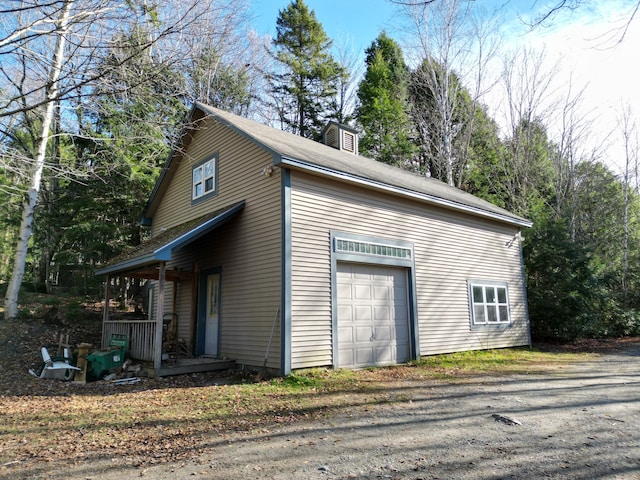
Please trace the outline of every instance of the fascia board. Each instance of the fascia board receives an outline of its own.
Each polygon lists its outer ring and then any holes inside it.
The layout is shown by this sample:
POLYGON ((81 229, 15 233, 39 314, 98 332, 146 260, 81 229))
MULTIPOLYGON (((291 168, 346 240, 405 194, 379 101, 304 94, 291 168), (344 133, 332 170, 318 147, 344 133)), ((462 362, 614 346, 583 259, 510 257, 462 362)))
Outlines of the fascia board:
POLYGON ((141 266, 158 262, 171 260, 173 251, 191 242, 196 240, 216 227, 219 226, 231 218, 246 206, 243 200, 231 208, 195 227, 191 230, 171 241, 150 253, 137 257, 132 258, 108 267, 96 271, 95 275, 102 275, 117 272, 129 271, 141 266))
POLYGON ((197 102, 196 107, 198 108, 209 117, 213 118, 221 124, 225 126, 244 138, 250 141, 263 149, 272 155, 274 164, 275 165, 279 163, 281 159, 281 155, 278 151, 261 141, 257 139, 248 132, 240 128, 215 112, 211 110, 204 104, 197 102))
POLYGON ((157 260, 153 252, 144 256, 131 259, 125 261, 117 264, 112 265, 103 269, 98 270, 93 274, 96 276, 108 274, 116 272, 120 272, 129 271, 137 268, 141 266, 155 263, 157 260))
POLYGON ((432 204, 486 218, 522 227, 530 228, 533 224, 530 220, 516 218, 485 210, 424 193, 395 186, 320 166, 289 157, 282 157, 280 161, 281 165, 308 171, 322 175, 334 178, 351 183, 377 189, 426 202, 432 204))
POLYGON ((229 219, 245 206, 245 202, 243 201, 232 208, 211 219, 196 227, 188 232, 168 243, 154 252, 155 258, 158 260, 170 260, 173 250, 178 248, 199 238, 210 231, 213 227, 218 226, 229 219))

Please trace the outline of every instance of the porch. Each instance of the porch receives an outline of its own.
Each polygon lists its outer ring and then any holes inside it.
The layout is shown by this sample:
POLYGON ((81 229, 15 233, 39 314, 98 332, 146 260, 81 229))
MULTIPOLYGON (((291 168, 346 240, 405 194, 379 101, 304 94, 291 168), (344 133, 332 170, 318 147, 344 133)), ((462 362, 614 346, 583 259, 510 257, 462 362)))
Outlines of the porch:
POLYGON ((107 321, 103 319, 101 348, 108 348, 112 335, 126 335, 129 340, 127 351, 127 356, 136 362, 140 362, 144 369, 152 376, 167 376, 203 372, 226 370, 234 368, 235 360, 210 358, 206 356, 194 356, 190 346, 186 341, 179 339, 170 341, 172 329, 171 322, 163 322, 161 327, 162 353, 158 364, 155 343, 158 322, 145 318, 128 318, 108 317, 107 321))
POLYGON ((214 348, 205 348, 204 341, 212 336, 207 333, 216 331, 215 327, 205 331, 203 327, 205 319, 199 314, 200 276, 197 254, 189 253, 187 261, 176 262, 173 255, 178 251, 183 254, 192 242, 211 232, 238 214, 244 207, 244 200, 169 229, 114 259, 95 274, 106 275, 105 290, 105 307, 103 315, 102 347, 107 348, 113 334, 125 335, 129 338, 128 356, 137 361, 151 363, 150 374, 159 376, 227 369, 235 365, 233 360, 213 358, 202 354, 219 351, 217 333, 213 338, 214 348), (153 285, 147 298, 147 308, 135 315, 118 315, 110 308, 111 286, 113 278, 123 278, 147 280, 153 285))

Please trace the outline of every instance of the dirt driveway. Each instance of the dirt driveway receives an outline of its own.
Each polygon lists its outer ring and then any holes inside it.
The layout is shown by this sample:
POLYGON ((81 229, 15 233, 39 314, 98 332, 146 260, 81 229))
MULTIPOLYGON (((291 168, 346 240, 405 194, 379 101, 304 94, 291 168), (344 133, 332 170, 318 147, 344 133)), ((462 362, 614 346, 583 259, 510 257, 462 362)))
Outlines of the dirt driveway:
POLYGON ((556 374, 540 376, 480 377, 457 384, 446 383, 436 384, 401 383, 389 393, 388 402, 374 405, 355 405, 328 419, 265 427, 262 431, 210 438, 203 454, 188 462, 141 468, 122 467, 115 458, 108 462, 74 466, 63 472, 44 471, 29 478, 69 478, 111 480, 126 478, 173 479, 207 478, 212 479, 462 479, 551 478, 574 479, 640 479, 640 345, 635 344, 620 352, 601 356, 596 360, 568 367, 556 374), (521 423, 509 424, 495 413, 521 423))

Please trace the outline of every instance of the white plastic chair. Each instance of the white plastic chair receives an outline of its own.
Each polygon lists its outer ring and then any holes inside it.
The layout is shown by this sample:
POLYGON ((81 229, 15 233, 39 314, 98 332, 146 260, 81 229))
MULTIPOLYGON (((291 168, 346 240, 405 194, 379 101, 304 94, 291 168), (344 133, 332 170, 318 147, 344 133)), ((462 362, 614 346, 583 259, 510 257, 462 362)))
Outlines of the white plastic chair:
POLYGON ((70 365, 69 361, 72 357, 70 351, 66 348, 64 348, 64 355, 63 359, 52 359, 46 347, 41 347, 41 354, 44 362, 44 366, 40 375, 40 378, 64 380, 70 380, 74 377, 74 372, 81 369, 75 366, 70 365))

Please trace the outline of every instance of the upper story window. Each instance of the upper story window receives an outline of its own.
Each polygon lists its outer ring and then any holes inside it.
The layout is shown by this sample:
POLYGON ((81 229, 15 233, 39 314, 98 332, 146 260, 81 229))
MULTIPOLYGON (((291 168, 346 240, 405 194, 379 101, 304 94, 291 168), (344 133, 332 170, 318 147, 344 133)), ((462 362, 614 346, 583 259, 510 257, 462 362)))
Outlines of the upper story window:
POLYGON ((507 285, 503 284, 487 282, 474 282, 469 284, 472 305, 471 312, 473 325, 489 325, 508 324, 510 320, 507 285))
POLYGON ((217 156, 215 156, 193 167, 192 176, 192 200, 196 200, 208 195, 215 193, 217 188, 217 156))

